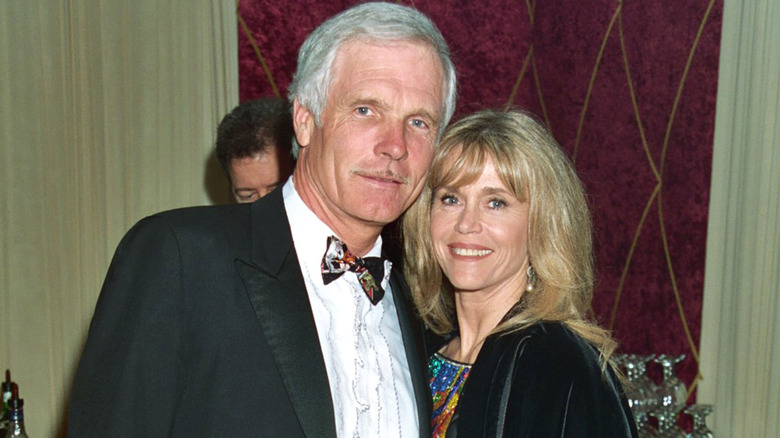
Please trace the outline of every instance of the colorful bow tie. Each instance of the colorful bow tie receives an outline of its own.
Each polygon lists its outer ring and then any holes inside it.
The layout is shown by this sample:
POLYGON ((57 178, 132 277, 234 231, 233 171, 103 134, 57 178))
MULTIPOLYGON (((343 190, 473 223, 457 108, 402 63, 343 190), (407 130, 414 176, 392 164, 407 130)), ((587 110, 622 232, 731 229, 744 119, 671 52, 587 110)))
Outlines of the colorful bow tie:
POLYGON ((351 253, 343 242, 335 236, 328 236, 327 241, 327 247, 321 263, 323 281, 326 285, 338 278, 346 271, 355 272, 361 286, 372 304, 376 305, 384 296, 384 291, 380 284, 384 276, 384 261, 378 257, 370 257, 360 258, 351 253))

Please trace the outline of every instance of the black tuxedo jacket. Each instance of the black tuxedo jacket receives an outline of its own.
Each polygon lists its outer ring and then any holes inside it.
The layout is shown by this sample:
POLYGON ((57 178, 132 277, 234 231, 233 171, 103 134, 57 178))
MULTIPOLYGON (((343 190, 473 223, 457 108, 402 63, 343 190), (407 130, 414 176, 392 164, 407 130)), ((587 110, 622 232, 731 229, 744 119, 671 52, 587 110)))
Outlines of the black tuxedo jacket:
MULTIPOLYGON (((253 204, 190 208, 161 213, 142 220, 128 232, 117 249, 100 295, 74 383, 69 409, 68 437, 335 437, 335 419, 328 379, 308 298, 286 216, 280 188, 253 204)), ((429 436, 430 402, 420 324, 409 305, 408 287, 394 268, 391 281, 417 404, 421 438, 429 436)))

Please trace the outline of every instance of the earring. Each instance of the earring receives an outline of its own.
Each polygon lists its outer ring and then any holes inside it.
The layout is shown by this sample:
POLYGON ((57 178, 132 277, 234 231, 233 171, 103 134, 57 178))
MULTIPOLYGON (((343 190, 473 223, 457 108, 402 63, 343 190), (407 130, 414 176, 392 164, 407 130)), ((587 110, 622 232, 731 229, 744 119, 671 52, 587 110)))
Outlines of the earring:
POLYGON ((527 281, 525 289, 528 293, 533 292, 538 282, 538 278, 533 266, 529 264, 526 274, 527 274, 527 281))

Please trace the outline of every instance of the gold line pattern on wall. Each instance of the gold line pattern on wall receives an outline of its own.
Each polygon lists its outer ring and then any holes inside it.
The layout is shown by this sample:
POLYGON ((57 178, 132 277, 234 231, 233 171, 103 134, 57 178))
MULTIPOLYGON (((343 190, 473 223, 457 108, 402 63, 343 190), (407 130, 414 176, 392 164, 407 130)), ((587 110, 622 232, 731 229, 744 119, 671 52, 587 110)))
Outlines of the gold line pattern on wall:
POLYGON ((239 8, 241 0, 238 0, 237 4, 236 13, 239 23, 244 33, 258 58, 268 81, 276 97, 282 98, 272 74, 256 41, 241 14, 239 8))

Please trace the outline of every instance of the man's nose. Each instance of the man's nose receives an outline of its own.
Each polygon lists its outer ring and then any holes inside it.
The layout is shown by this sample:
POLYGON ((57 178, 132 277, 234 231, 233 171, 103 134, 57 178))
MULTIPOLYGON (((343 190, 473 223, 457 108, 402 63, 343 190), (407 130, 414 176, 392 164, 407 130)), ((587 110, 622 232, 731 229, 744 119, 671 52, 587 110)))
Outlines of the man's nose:
POLYGON ((394 160, 402 160, 408 156, 408 149, 407 145, 405 123, 393 122, 387 124, 383 130, 381 139, 377 147, 377 153, 381 155, 385 155, 394 160))

